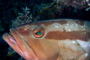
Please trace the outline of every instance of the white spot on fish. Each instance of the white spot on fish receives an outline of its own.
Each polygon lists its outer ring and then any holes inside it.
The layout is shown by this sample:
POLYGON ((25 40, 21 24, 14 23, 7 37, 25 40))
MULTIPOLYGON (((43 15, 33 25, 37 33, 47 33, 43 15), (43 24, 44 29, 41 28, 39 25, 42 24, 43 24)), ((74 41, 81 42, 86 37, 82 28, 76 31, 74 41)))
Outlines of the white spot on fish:
POLYGON ((62 25, 59 23, 54 23, 52 24, 47 26, 48 31, 58 31, 56 30, 60 31, 63 31, 63 25, 62 25))
POLYGON ((77 44, 76 41, 72 41, 72 43, 77 44))
POLYGON ((85 57, 89 56, 88 55, 88 53, 85 53, 85 57))
POLYGON ((86 41, 77 40, 77 41, 83 49, 87 52, 89 52, 90 48, 90 41, 84 42, 86 41))

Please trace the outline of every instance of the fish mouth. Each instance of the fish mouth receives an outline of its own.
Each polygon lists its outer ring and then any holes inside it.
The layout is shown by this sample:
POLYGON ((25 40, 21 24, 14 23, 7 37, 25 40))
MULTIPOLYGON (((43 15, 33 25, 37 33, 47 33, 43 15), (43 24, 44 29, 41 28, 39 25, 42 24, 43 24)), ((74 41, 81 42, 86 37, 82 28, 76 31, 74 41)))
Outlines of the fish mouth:
POLYGON ((22 40, 22 39, 19 35, 15 29, 10 29, 11 35, 7 33, 5 33, 3 34, 3 38, 15 51, 20 55, 27 60, 33 60, 31 59, 36 60, 37 58, 35 54, 31 48, 29 47, 27 43, 26 44, 24 40, 22 40))
POLYGON ((9 35, 8 33, 4 33, 3 35, 3 39, 13 48, 16 52, 22 55, 23 55, 23 51, 21 49, 18 43, 13 36, 9 35))

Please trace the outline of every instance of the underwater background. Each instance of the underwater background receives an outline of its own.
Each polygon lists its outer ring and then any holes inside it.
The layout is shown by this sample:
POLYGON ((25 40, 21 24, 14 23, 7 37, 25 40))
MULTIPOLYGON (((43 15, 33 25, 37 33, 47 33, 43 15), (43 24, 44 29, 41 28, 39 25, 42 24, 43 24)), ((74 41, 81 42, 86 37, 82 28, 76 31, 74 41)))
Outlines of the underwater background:
POLYGON ((82 3, 83 0, 74 0, 75 1, 77 2, 73 3, 73 1, 68 0, 0 0, 0 60, 24 60, 23 58, 19 56, 16 52, 11 49, 6 42, 2 39, 2 35, 6 32, 9 32, 9 30, 11 27, 15 27, 19 25, 31 22, 51 19, 58 19, 62 18, 73 19, 88 20, 90 21, 90 1, 87 1, 82 3), (22 17, 23 16, 25 17, 22 17))

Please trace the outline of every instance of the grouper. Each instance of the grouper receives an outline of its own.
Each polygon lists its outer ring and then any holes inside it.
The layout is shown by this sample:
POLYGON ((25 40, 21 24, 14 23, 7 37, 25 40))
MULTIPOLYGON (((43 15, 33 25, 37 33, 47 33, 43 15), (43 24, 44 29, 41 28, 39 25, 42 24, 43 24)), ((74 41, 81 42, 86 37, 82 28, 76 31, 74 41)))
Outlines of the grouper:
POLYGON ((76 19, 54 19, 50 20, 42 21, 35 22, 24 24, 20 26, 14 27, 16 28, 11 28, 10 30, 11 34, 5 33, 4 35, 3 33, 3 38, 15 51, 25 59, 28 60, 88 60, 90 57, 90 21, 84 21, 76 19))

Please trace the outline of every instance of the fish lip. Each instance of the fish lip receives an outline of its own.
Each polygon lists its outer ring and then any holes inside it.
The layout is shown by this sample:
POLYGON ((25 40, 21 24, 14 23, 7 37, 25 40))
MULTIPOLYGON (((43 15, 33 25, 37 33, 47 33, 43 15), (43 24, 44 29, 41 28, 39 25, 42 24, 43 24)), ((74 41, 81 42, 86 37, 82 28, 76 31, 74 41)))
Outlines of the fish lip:
POLYGON ((9 45, 11 47, 15 50, 18 54, 27 59, 27 57, 25 57, 24 52, 23 53, 22 49, 18 43, 19 42, 15 40, 17 39, 15 39, 13 33, 11 31, 13 30, 10 30, 10 31, 12 35, 12 37, 10 34, 6 33, 4 33, 2 37, 3 37, 3 38, 9 45))
POLYGON ((20 48, 18 44, 18 43, 13 36, 14 35, 11 36, 10 34, 6 33, 4 33, 3 36, 2 36, 5 41, 16 51, 14 48, 15 46, 19 49, 22 54, 23 54, 23 53, 20 48))
MULTIPOLYGON (((27 48, 24 44, 25 40, 24 42, 20 41, 22 40, 22 39, 18 33, 18 29, 16 29, 12 28, 11 30, 10 28, 10 31, 14 38, 16 43, 19 47, 19 49, 20 49, 22 53, 21 56, 25 58, 27 60, 32 60, 33 59, 33 60, 36 59, 34 60, 39 59, 35 56, 37 55, 33 55, 36 57, 34 59, 32 58, 29 56, 29 51, 26 50, 27 48), (24 46, 26 47, 24 49, 23 45, 24 46), (21 40, 19 40, 20 37, 21 40), (18 39, 17 40, 17 38, 18 38, 18 39), (21 45, 20 43, 21 42, 21 45)), ((30 51, 32 51, 32 49, 29 45, 29 47, 31 50, 30 51)), ((32 53, 36 54, 33 52, 32 52, 32 53)), ((20 54, 19 52, 18 54, 20 54)))
POLYGON ((8 40, 14 44, 18 43, 17 42, 14 37, 7 33, 4 33, 2 37, 7 43, 8 40))
POLYGON ((9 34, 8 33, 8 37, 11 42, 15 44, 17 44, 17 42, 14 37, 9 34))

